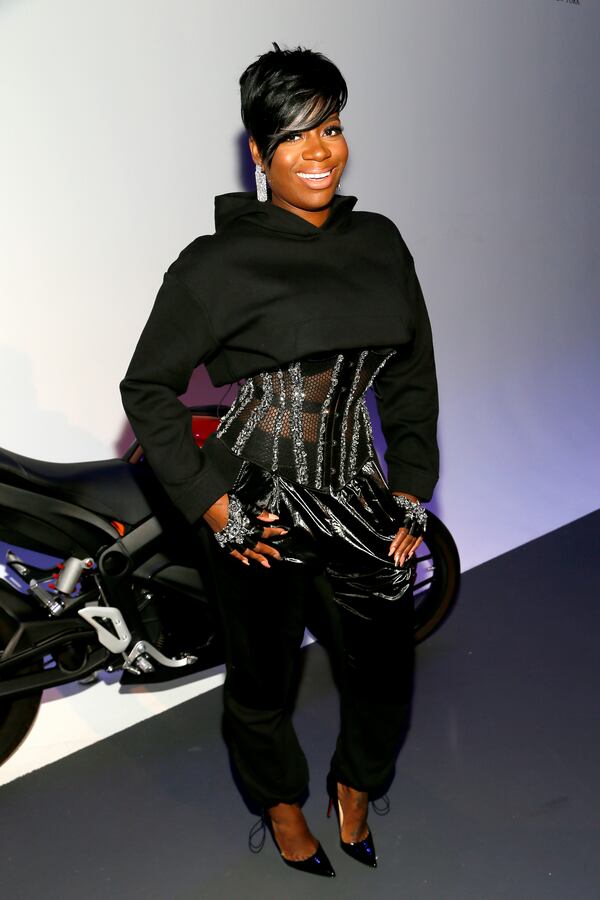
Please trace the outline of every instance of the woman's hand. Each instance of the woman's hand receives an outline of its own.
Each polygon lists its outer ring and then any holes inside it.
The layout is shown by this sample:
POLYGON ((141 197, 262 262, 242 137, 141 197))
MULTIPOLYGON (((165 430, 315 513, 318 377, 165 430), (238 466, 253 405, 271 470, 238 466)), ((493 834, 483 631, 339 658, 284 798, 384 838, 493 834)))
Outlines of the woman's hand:
MULTIPOLYGON (((391 543, 388 556, 394 554, 394 561, 395 565, 403 566, 407 558, 412 557, 417 547, 423 542, 423 536, 415 537, 409 534, 407 528, 401 527, 398 531, 391 543)), ((394 495, 405 496, 418 503, 420 499, 413 495, 403 492, 393 491, 394 495)))
MULTIPOLYGON (((270 568, 267 556, 280 560, 281 556, 278 550, 259 540, 254 549, 246 548, 242 551, 234 550, 229 554, 248 566, 251 558, 255 559, 265 567, 270 568)), ((228 495, 224 494, 204 513, 203 517, 215 533, 221 531, 227 524, 228 520, 229 500, 228 495)), ((275 527, 264 527, 261 537, 265 539, 281 534, 286 533, 288 529, 275 526, 275 527)), ((254 518, 264 521, 269 522, 277 520, 279 516, 264 510, 254 518)))

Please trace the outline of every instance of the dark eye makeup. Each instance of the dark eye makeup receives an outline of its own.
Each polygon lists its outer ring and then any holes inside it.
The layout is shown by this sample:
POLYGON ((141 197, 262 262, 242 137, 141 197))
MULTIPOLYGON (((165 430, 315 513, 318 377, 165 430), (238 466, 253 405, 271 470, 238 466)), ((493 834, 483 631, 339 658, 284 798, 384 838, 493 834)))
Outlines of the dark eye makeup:
MULTIPOLYGON (((334 130, 341 134, 344 130, 344 126, 340 125, 330 125, 325 129, 326 133, 328 131, 334 130)), ((288 134, 284 140, 289 141, 290 139, 302 134, 303 132, 299 131, 288 134)))

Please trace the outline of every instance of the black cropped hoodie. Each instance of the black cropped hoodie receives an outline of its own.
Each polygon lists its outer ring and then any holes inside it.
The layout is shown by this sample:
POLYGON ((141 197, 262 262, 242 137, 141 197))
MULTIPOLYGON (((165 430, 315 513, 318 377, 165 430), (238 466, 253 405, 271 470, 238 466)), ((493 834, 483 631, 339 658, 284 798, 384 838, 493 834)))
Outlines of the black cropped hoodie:
POLYGON ((215 234, 197 236, 168 268, 120 388, 123 406, 147 460, 171 500, 189 522, 194 522, 220 497, 230 489, 243 461, 212 434, 199 449, 192 434, 190 410, 178 399, 186 390, 195 367, 204 363, 214 386, 222 386, 319 352, 394 346, 398 350, 377 376, 373 385, 386 446, 389 488, 429 500, 438 479, 439 455, 437 443, 438 394, 430 322, 412 256, 395 223, 383 214, 355 210, 356 196, 335 194, 325 223, 320 228, 287 209, 257 199, 253 192, 232 192, 215 196, 215 234))

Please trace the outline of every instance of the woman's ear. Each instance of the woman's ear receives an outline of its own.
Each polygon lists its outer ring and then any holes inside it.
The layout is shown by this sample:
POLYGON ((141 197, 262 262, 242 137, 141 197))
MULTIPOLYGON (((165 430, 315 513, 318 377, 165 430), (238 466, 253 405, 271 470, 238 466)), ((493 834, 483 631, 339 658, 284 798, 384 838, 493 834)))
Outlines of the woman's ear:
POLYGON ((262 161, 258 149, 257 145, 253 137, 251 135, 248 139, 249 149, 254 163, 262 166, 262 161))

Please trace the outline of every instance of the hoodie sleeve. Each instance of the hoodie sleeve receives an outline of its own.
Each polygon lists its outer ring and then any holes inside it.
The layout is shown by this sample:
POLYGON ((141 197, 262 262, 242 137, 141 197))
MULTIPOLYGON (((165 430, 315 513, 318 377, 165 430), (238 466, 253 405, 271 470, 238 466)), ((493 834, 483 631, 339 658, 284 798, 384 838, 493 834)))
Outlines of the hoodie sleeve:
POLYGON ((210 456, 197 446, 192 431, 192 413, 178 398, 187 388, 194 369, 218 350, 218 344, 211 330, 210 321, 203 304, 169 269, 165 274, 149 317, 144 327, 125 375, 119 386, 123 405, 132 428, 142 447, 148 463, 172 502, 190 523, 196 521, 231 486, 227 474, 215 466, 210 456))
POLYGON ((436 373, 430 321, 412 257, 401 238, 407 259, 406 272, 407 297, 415 323, 413 336, 410 343, 396 347, 396 351, 374 381, 374 390, 383 433, 387 444, 384 455, 388 470, 388 483, 391 490, 410 493, 425 501, 430 500, 439 477, 439 452, 436 435, 439 406, 436 373))

